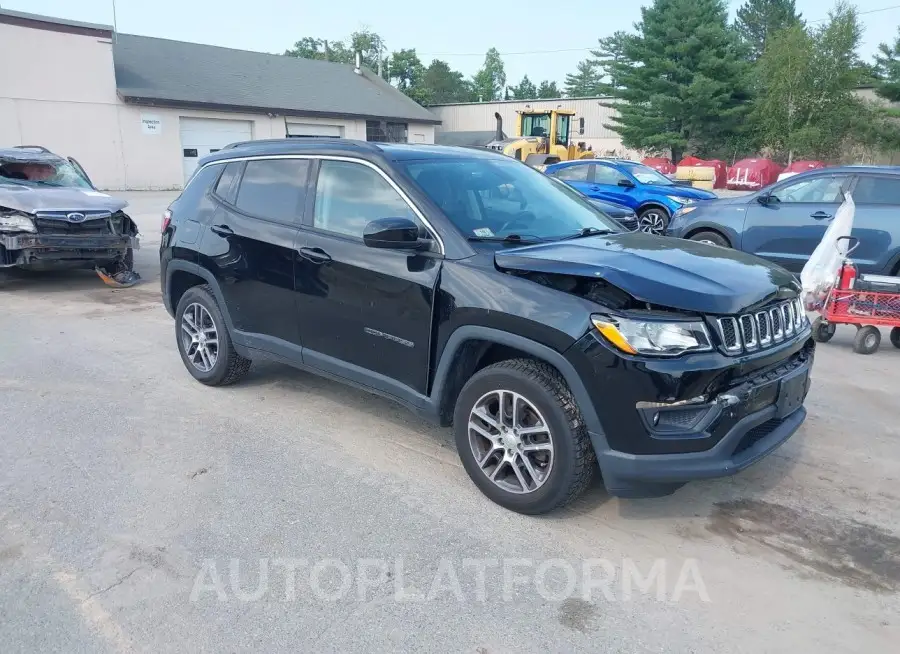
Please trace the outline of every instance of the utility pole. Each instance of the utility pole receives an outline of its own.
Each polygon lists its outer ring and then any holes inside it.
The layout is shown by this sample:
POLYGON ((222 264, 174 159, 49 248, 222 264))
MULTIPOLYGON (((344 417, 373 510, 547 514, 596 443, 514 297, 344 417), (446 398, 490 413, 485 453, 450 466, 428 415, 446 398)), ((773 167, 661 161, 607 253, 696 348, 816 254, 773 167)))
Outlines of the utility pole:
POLYGON ((116 5, 116 1, 112 0, 113 22, 113 42, 116 43, 117 33, 117 20, 116 5))

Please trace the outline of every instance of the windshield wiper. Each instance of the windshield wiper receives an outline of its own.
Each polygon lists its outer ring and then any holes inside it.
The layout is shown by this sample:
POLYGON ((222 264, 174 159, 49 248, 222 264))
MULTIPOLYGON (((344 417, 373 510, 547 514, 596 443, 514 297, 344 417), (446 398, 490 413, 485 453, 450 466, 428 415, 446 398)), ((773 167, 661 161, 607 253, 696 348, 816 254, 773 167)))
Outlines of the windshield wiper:
POLYGON ((522 244, 544 242, 546 239, 531 235, 510 234, 505 236, 492 236, 488 237, 480 236, 471 236, 467 237, 467 240, 477 242, 490 242, 513 243, 522 244))
POLYGON ((602 229, 594 227, 586 227, 574 234, 566 236, 558 240, 570 240, 584 237, 606 235, 617 233, 616 231, 608 229, 602 229))

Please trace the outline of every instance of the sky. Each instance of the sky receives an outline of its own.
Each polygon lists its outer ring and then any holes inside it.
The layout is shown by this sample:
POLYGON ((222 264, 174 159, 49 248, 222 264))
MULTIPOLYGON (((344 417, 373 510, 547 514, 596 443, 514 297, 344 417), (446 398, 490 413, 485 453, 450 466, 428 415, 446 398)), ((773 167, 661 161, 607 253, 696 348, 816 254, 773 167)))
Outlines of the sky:
MULTIPOLYGON (((280 54, 305 35, 341 41, 360 28, 372 29, 383 37, 389 50, 414 47, 425 65, 435 58, 443 59, 468 76, 474 74, 483 62, 485 50, 495 46, 503 55, 509 85, 517 83, 526 73, 533 82, 548 79, 561 82, 602 38, 617 30, 629 30, 640 17, 641 2, 633 0, 565 0, 555 3, 517 0, 455 0, 439 3, 383 0, 144 0, 0 0, 1 8, 103 24, 112 24, 114 1, 117 28, 121 32, 280 54)), ((900 0, 855 0, 860 16, 866 29, 861 54, 870 59, 880 42, 893 42, 900 24, 900 0)), ((825 18, 831 3, 824 0, 797 0, 797 8, 808 22, 825 18)), ((744 0, 729 0, 732 15, 744 0)))

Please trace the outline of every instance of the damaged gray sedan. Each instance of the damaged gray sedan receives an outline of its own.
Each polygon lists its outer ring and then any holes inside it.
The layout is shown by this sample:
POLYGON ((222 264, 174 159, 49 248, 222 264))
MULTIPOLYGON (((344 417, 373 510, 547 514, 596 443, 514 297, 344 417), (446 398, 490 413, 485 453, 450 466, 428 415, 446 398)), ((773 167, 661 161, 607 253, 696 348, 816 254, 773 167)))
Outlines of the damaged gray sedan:
POLYGON ((122 281, 133 276, 134 250, 139 249, 139 234, 136 224, 123 210, 128 203, 97 191, 81 166, 74 159, 61 157, 40 146, 21 146, 0 150, 0 271, 11 268, 38 270, 62 268, 86 268, 122 281))

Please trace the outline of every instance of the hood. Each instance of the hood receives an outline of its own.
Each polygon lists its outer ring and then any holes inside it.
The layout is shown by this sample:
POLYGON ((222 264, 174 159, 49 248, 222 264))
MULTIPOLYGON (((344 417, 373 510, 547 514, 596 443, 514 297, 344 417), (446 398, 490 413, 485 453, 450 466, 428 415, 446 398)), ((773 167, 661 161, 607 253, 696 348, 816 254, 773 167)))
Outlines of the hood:
POLYGON ((0 183, 0 207, 6 208, 31 214, 40 211, 96 211, 103 210, 113 212, 120 210, 128 206, 128 202, 91 189, 68 187, 30 186, 12 183, 0 183))
POLYGON ((645 184, 641 188, 651 194, 672 197, 681 197, 690 198, 696 200, 714 200, 719 199, 718 195, 712 192, 687 186, 670 185, 662 186, 650 184, 645 184))
POLYGON ((638 232, 620 234, 538 244, 496 252, 495 264, 502 269, 550 273, 601 279, 625 291, 640 301, 686 311, 708 314, 738 314, 753 306, 778 297, 794 297, 799 291, 798 283, 792 274, 781 268, 756 257, 730 249, 685 240, 655 236, 638 232))

